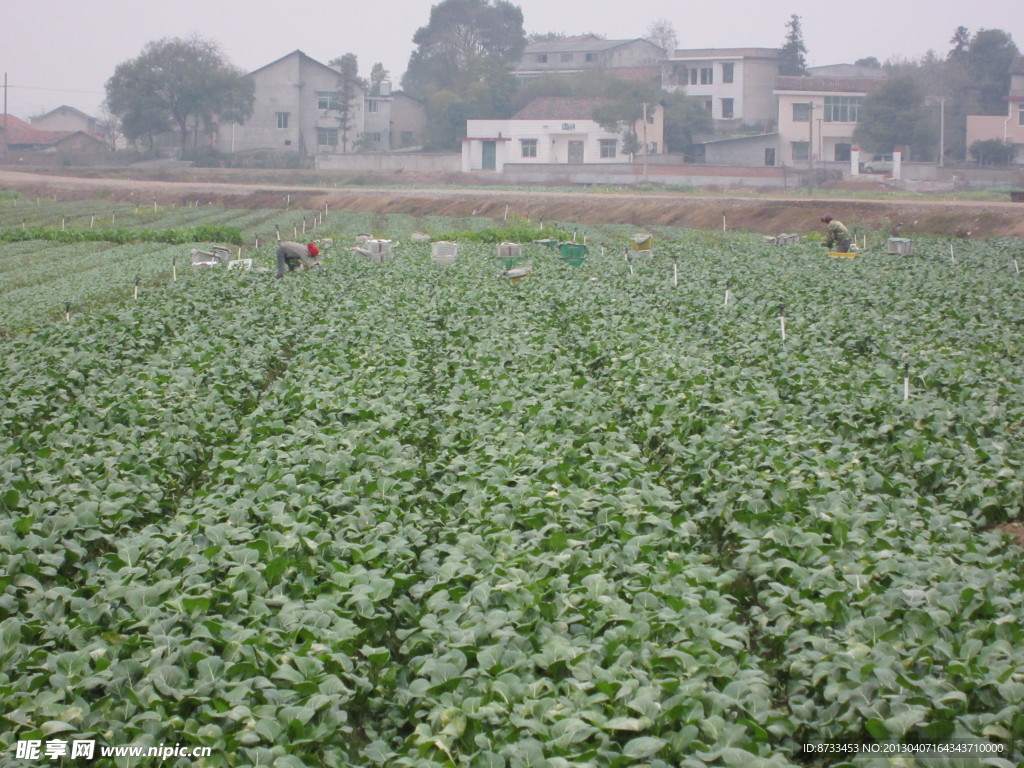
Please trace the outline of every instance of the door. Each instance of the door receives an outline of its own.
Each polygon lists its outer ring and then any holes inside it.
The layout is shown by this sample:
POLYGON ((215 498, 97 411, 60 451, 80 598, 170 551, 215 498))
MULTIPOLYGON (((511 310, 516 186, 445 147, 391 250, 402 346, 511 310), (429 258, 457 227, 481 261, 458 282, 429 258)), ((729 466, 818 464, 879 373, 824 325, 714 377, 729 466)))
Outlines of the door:
POLYGON ((774 167, 776 161, 775 152, 775 148, 765 148, 765 158, 764 165, 770 167, 774 167))
POLYGON ((482 170, 496 170, 496 141, 484 141, 482 145, 482 170))
POLYGON ((568 142, 568 163, 573 163, 580 164, 584 162, 584 142, 580 140, 572 140, 568 142))

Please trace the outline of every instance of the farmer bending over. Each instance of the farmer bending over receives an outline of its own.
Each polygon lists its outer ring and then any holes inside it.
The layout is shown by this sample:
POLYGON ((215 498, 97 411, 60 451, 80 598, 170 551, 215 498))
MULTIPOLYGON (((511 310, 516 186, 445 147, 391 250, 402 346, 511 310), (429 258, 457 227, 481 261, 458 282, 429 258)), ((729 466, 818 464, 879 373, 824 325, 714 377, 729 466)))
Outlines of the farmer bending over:
POLYGON ((830 216, 825 216, 821 218, 821 222, 826 223, 828 238, 826 242, 826 246, 838 253, 849 253, 851 244, 851 236, 849 231, 843 223, 830 216))
POLYGON ((320 252, 314 243, 304 244, 292 241, 283 241, 278 244, 276 251, 277 265, 276 279, 282 279, 286 265, 289 271, 293 271, 300 266, 308 268, 320 265, 320 252))

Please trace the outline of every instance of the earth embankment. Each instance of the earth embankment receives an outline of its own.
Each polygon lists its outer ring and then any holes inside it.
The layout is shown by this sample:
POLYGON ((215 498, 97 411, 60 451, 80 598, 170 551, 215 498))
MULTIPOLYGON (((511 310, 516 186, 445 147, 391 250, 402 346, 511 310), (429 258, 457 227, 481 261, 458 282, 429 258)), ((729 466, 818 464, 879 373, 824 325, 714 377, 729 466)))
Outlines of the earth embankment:
POLYGON ((98 197, 143 203, 182 204, 196 200, 240 208, 307 207, 311 210, 329 208, 384 214, 505 217, 590 224, 619 224, 741 230, 770 234, 821 230, 820 217, 828 213, 850 225, 902 235, 927 234, 967 237, 1024 237, 1024 207, 1021 203, 946 199, 860 199, 802 193, 778 195, 741 192, 706 194, 665 190, 596 190, 508 189, 485 186, 462 186, 466 180, 461 175, 402 179, 404 186, 392 185, 393 179, 381 177, 379 186, 331 186, 329 177, 317 184, 315 176, 273 172, 254 173, 198 169, 165 171, 155 174, 101 174, 95 170, 57 174, 7 169, 0 169, 0 187, 27 195, 79 199, 98 197))

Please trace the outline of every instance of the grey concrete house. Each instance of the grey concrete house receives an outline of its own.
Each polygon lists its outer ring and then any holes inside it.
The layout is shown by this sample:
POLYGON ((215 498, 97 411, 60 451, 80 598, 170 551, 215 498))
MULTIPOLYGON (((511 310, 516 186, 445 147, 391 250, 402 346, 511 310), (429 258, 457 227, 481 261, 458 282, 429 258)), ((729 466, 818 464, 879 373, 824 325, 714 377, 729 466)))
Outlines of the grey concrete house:
POLYGON ((644 39, 620 40, 608 40, 591 35, 583 35, 551 41, 538 42, 527 45, 513 73, 521 81, 554 74, 569 75, 604 69, 627 69, 658 65, 667 53, 654 43, 644 39))
POLYGON ((407 150, 422 147, 424 140, 424 133, 426 125, 426 108, 422 102, 401 91, 397 91, 392 93, 390 131, 391 141, 390 150, 407 150))
MULTIPOLYGON (((250 73, 255 85, 254 113, 243 123, 222 123, 217 130, 217 148, 225 153, 256 152, 295 153, 303 159, 322 154, 350 153, 360 148, 360 138, 364 130, 367 105, 365 89, 357 87, 348 105, 342 105, 340 95, 340 72, 311 58, 297 50, 250 73)), ((374 101, 379 110, 381 102, 374 101)))
POLYGON ((80 131, 97 133, 97 119, 71 106, 63 105, 42 115, 30 117, 30 122, 33 127, 41 130, 54 131, 80 131))

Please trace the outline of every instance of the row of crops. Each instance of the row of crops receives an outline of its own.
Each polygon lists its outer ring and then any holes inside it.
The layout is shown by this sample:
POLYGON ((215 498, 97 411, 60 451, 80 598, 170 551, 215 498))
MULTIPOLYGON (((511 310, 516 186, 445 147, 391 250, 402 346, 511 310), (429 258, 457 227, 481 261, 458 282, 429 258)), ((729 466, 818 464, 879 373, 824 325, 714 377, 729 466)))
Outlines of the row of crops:
MULTIPOLYGON (((753 237, 660 231, 653 258, 624 260, 625 231, 604 228, 592 234, 589 260, 577 268, 538 248, 528 252, 534 274, 515 285, 502 278, 493 246, 463 243, 454 265, 438 267, 427 244, 402 243, 393 261, 375 265, 337 250, 323 268, 276 281, 261 273, 213 271, 166 276, 169 252, 122 245, 97 254, 49 244, 54 274, 110 275, 152 260, 154 273, 137 299, 112 297, 70 317, 24 325, 0 344, 5 378, 0 410, 0 741, 94 738, 107 745, 210 745, 212 757, 172 765, 389 766, 691 766, 892 765, 891 759, 804 752, 805 743, 953 742, 1001 749, 966 761, 900 758, 899 765, 1018 765, 1024 758, 1024 578, 1019 551, 992 527, 1021 517, 1024 408, 1018 242, 1001 241, 921 245, 918 258, 896 258, 871 250, 856 259, 828 259, 819 246, 772 247, 753 237)), ((425 222, 338 217, 338 240, 368 229, 397 239, 425 222)), ((0 254, 2 285, 47 286, 44 277, 0 254)))

